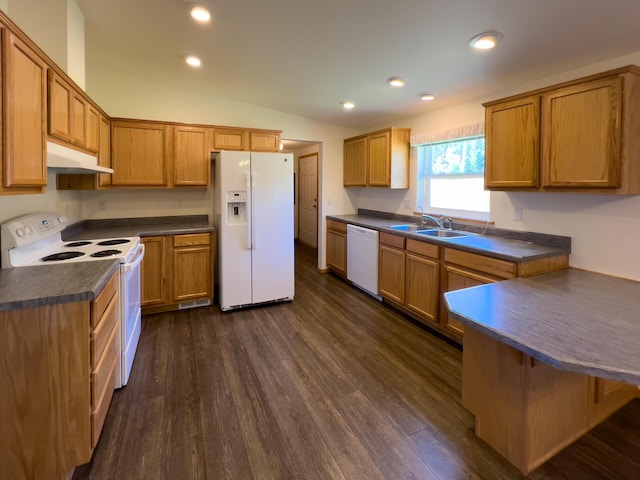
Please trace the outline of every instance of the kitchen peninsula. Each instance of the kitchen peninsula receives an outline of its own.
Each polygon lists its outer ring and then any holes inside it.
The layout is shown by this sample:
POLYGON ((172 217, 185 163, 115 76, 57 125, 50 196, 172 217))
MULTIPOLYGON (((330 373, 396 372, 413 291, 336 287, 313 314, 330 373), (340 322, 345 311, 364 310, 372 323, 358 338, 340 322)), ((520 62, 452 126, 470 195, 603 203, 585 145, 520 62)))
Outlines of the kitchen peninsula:
POLYGON ((640 306, 640 283, 570 268, 561 271, 485 285, 444 294, 450 314, 465 325, 463 364, 463 405, 476 416, 476 433, 526 475, 637 396, 640 382, 640 322, 637 316, 640 306))

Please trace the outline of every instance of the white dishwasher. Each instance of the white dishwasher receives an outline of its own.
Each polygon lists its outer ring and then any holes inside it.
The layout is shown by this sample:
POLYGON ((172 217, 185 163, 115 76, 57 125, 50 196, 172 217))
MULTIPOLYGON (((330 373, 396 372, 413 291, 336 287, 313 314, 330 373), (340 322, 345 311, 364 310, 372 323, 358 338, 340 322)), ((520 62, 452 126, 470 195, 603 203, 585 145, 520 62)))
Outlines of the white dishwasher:
POLYGON ((357 286, 379 300, 383 299, 378 294, 378 258, 379 236, 378 231, 349 224, 347 226, 347 278, 357 286))

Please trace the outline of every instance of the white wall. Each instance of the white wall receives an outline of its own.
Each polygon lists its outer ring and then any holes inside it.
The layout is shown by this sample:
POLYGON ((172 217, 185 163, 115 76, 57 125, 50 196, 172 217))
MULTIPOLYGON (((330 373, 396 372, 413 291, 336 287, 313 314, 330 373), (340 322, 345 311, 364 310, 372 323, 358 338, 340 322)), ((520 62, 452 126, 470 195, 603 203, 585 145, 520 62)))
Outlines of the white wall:
POLYGON ((66 72, 76 83, 80 88, 85 89, 85 34, 84 17, 82 13, 74 0, 67 0, 67 52, 67 67, 66 72))
MULTIPOLYGON (((640 196, 589 195, 585 194, 561 193, 516 192, 512 193, 491 192, 491 218, 498 227, 568 236, 572 237, 571 266, 636 280, 640 280, 640 256, 637 252, 640 235, 640 196), (523 221, 513 221, 514 207, 523 208, 523 221)), ((393 125, 412 128, 412 133, 430 133, 484 121, 484 113, 481 103, 630 64, 640 65, 640 51, 632 54, 514 87, 509 90, 497 92, 492 96, 420 116, 405 118, 393 125)), ((411 213, 415 207, 415 148, 411 150, 411 189, 399 191, 386 191, 371 189, 349 189, 348 195, 355 208, 367 208, 398 213, 411 213), (411 207, 405 209, 405 201, 411 207)))

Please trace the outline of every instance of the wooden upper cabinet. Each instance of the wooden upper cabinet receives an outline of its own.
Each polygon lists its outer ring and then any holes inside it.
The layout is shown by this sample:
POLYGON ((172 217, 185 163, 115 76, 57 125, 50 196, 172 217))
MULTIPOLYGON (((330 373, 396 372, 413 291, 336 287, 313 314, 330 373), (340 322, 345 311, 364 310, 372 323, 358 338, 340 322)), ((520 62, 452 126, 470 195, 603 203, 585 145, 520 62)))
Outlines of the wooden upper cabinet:
POLYGON ((544 187, 611 188, 618 188, 620 183, 622 94, 623 80, 620 75, 556 90, 542 96, 543 141, 542 146, 542 174, 544 187))
POLYGON ((640 136, 636 134, 640 128, 640 68, 632 65, 485 104, 486 155, 485 184, 488 189, 507 190, 577 191, 587 193, 640 194, 640 136))
POLYGON ((174 130, 174 185, 179 186, 208 186, 210 182, 211 154, 209 136, 209 130, 204 128, 176 126, 174 130))
POLYGON ((74 96, 73 88, 63 79, 52 70, 48 70, 48 133, 52 136, 64 141, 71 142, 72 136, 72 100, 74 96))
POLYGON ((148 122, 121 120, 113 120, 111 126, 111 159, 114 172, 112 176, 112 186, 169 187, 168 168, 170 151, 167 147, 170 143, 170 129, 167 125, 148 122))
POLYGON ((490 188, 526 188, 539 186, 540 99, 537 95, 485 108, 486 151, 485 176, 485 187, 490 188))
POLYGON ((345 187, 354 186, 367 186, 367 180, 368 137, 365 136, 344 141, 343 156, 343 182, 345 187))
POLYGON ((72 135, 71 142, 79 147, 86 148, 87 142, 87 101, 82 96, 75 92, 74 91, 72 98, 72 135))
POLYGON ((266 152, 280 152, 280 133, 271 132, 249 131, 249 151, 266 152))
POLYGON ((344 140, 344 177, 343 182, 345 187, 354 186, 365 186, 395 188, 409 188, 409 145, 410 129, 398 128, 394 127, 370 133, 364 136, 350 138, 344 140))
POLYGON ((98 153, 100 149, 100 141, 101 137, 100 133, 101 115, 99 111, 92 105, 88 103, 87 107, 86 126, 86 149, 94 153, 98 153))
POLYGON ((2 28, 2 70, 3 76, 2 89, 4 110, 2 117, 2 193, 40 193, 47 182, 46 147, 46 64, 31 48, 19 39, 6 28, 2 28), (21 187, 37 187, 32 189, 21 187))
POLYGON ((219 128, 215 128, 214 131, 213 150, 246 150, 245 145, 245 135, 243 129, 219 128))
MULTIPOLYGON (((100 115, 99 128, 99 141, 98 164, 104 167, 111 168, 111 127, 110 120, 106 117, 100 115)), ((98 188, 107 188, 111 183, 112 174, 99 174, 97 184, 98 188)))

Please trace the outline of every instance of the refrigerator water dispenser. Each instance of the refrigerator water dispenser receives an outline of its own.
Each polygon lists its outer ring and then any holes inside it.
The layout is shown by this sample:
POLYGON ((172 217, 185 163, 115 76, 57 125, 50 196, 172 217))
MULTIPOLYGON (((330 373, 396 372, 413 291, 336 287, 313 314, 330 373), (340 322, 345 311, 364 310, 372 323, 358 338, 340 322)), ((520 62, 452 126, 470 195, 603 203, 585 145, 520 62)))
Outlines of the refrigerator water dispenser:
POLYGON ((246 200, 247 196, 245 191, 229 191, 227 194, 227 224, 246 224, 246 200))

